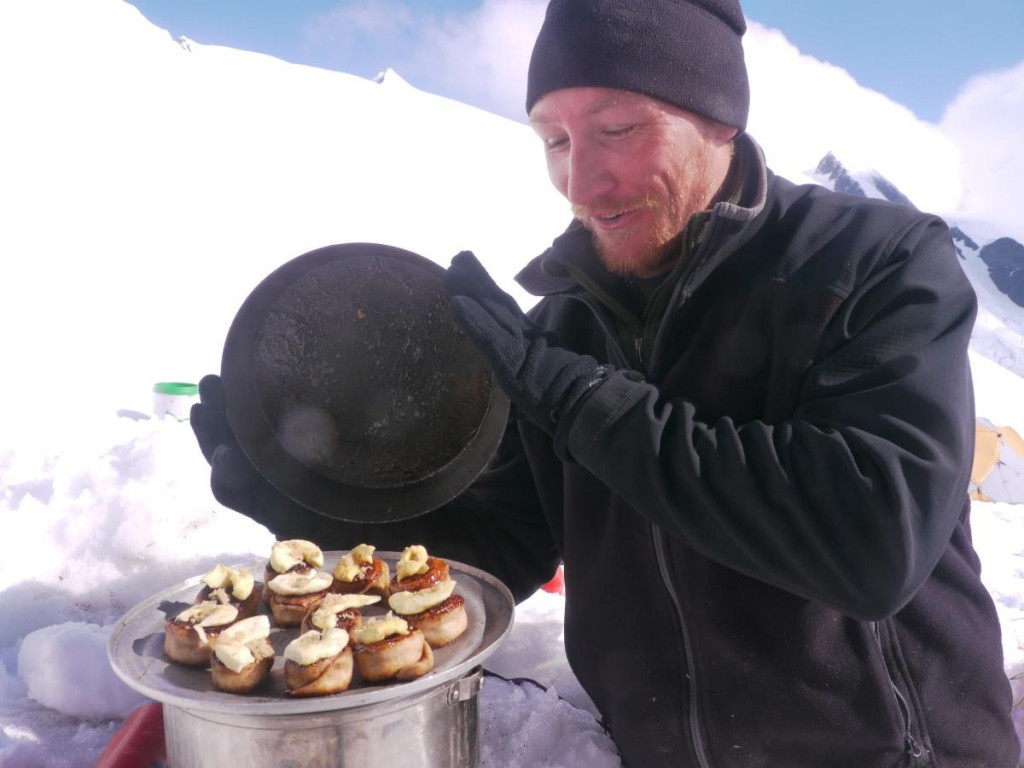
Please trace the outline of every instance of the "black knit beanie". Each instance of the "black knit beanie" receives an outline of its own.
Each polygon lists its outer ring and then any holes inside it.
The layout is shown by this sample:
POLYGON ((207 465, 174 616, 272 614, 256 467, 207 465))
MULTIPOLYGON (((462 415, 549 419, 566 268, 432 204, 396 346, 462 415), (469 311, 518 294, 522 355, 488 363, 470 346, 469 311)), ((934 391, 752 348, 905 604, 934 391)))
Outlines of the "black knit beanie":
POLYGON ((551 0, 530 60, 526 103, 527 113, 544 93, 568 87, 605 87, 642 93, 744 131, 749 110, 749 88, 741 39, 747 27, 738 0, 551 0))

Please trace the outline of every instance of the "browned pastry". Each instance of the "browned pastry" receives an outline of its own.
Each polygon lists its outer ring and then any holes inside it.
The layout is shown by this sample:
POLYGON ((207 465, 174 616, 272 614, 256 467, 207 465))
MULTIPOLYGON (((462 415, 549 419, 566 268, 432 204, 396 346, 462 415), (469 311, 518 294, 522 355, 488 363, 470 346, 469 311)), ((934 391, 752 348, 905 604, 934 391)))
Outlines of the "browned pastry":
POLYGON ((299 627, 304 617, 318 608, 327 595, 333 578, 328 572, 314 571, 291 571, 274 577, 269 583, 269 597, 267 601, 276 625, 280 627, 299 627))
POLYGON ((469 625, 463 596, 453 594, 456 584, 449 576, 449 565, 440 558, 430 557, 422 546, 414 545, 403 552, 396 568, 397 585, 392 584, 392 593, 388 600, 390 608, 413 628, 422 632, 431 646, 437 648, 449 644, 463 634, 469 625))
POLYGON ((445 560, 427 555, 425 549, 419 545, 414 545, 405 549, 396 567, 396 574, 391 583, 391 593, 408 590, 416 591, 431 587, 449 578, 449 565, 445 560))
POLYGON ((265 615, 259 615, 238 622, 222 631, 210 660, 212 683, 217 689, 231 693, 250 693, 264 683, 269 677, 274 658, 274 651, 268 640, 270 627, 269 620, 265 615))
POLYGON ((272 548, 270 557, 264 569, 264 584, 262 594, 265 601, 269 600, 270 595, 269 582, 279 575, 292 572, 305 573, 317 570, 323 567, 324 561, 322 550, 314 543, 303 539, 276 541, 272 548))
POLYGON ((353 650, 357 668, 363 680, 372 683, 381 682, 393 679, 403 681, 417 678, 432 670, 434 662, 432 649, 421 632, 409 629, 405 621, 389 613, 385 616, 367 620, 352 633, 353 650))
POLYGON ((376 595, 342 594, 328 592, 317 608, 309 612, 303 617, 300 629, 303 634, 312 630, 323 631, 334 628, 342 628, 349 632, 354 628, 361 625, 362 619, 360 608, 379 602, 381 598, 376 595))
MULTIPOLYGON (((358 609, 352 608, 330 613, 329 619, 325 614, 321 623, 326 624, 324 628, 314 622, 314 617, 323 607, 323 602, 319 607, 309 612, 304 616, 300 625, 300 634, 315 630, 320 631, 331 628, 331 623, 335 627, 349 631, 361 625, 362 615, 358 609)), ((332 593, 328 593, 328 599, 332 593)))
POLYGON ((285 662, 284 671, 287 695, 298 697, 307 697, 329 695, 346 691, 351 683, 353 671, 353 654, 349 644, 349 635, 345 629, 333 628, 323 632, 312 630, 301 635, 290 643, 284 651, 285 662))
POLYGON ((343 594, 374 594, 386 598, 390 591, 390 569, 385 561, 373 555, 375 547, 367 544, 360 544, 341 557, 332 572, 334 579, 331 590, 343 594))
POLYGON ((197 604, 208 601, 232 605, 238 610, 238 620, 251 617, 259 612, 260 596, 263 585, 255 581, 250 571, 243 568, 233 568, 218 564, 202 578, 203 585, 193 602, 197 604))
POLYGON ((270 650, 270 655, 255 657, 253 662, 241 668, 236 672, 225 665, 215 652, 211 657, 211 673, 213 685, 224 692, 241 694, 250 693, 261 685, 268 679, 273 663, 273 654, 268 642, 267 646, 270 650))
POLYGON ((465 610, 463 596, 453 594, 440 603, 421 612, 413 614, 396 613, 402 618, 406 620, 409 626, 422 632, 432 648, 440 648, 452 642, 464 633, 468 626, 468 616, 465 610))
POLYGON ((172 661, 189 666, 207 666, 210 662, 211 654, 220 634, 238 619, 238 611, 234 606, 213 601, 207 601, 190 607, 165 621, 164 652, 172 661))

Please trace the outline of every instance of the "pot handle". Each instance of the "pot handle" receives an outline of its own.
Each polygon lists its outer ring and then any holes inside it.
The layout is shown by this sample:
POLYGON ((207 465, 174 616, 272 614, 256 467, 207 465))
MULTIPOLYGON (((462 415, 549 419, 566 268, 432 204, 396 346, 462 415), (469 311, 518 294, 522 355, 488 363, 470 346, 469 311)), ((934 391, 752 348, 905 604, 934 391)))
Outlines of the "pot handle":
POLYGON ((474 699, 478 694, 482 686, 483 678, 481 667, 477 667, 466 675, 453 683, 448 690, 447 699, 448 706, 454 706, 462 702, 474 699))

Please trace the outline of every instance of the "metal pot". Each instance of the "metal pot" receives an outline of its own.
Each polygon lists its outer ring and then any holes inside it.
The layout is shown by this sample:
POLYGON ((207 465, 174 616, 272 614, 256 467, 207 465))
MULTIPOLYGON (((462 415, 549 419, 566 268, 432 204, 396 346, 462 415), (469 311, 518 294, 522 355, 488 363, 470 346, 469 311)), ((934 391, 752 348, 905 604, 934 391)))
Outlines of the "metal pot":
POLYGON ((479 764, 479 738, 477 696, 482 684, 482 670, 478 667, 463 677, 417 695, 369 706, 312 714, 262 716, 193 710, 167 705, 163 707, 168 763, 173 768, 224 768, 231 765, 252 768, 341 768, 345 766, 423 766, 427 768, 473 767, 479 764))
MULTIPOLYGON (((441 768, 477 765, 479 757, 477 700, 482 680, 482 663, 511 632, 515 605, 509 590, 495 577, 471 566, 449 561, 450 573, 464 599, 469 625, 465 633, 449 645, 434 650, 435 666, 430 673, 411 681, 372 686, 355 680, 346 693, 297 700, 284 694, 282 650, 299 630, 274 628, 269 640, 278 654, 268 684, 251 695, 235 695, 214 690, 208 670, 179 666, 163 655, 164 623, 191 603, 200 587, 201 575, 163 591, 134 607, 114 627, 107 651, 114 672, 130 687, 163 704, 168 763, 173 768, 320 766, 412 765, 441 768)), ((263 572, 265 558, 238 565, 256 573, 263 572)), ((377 552, 393 568, 399 553, 377 552)), ((386 607, 370 606, 362 611, 368 616, 386 611, 386 607)), ((337 561, 343 552, 325 552, 325 562, 337 561)))

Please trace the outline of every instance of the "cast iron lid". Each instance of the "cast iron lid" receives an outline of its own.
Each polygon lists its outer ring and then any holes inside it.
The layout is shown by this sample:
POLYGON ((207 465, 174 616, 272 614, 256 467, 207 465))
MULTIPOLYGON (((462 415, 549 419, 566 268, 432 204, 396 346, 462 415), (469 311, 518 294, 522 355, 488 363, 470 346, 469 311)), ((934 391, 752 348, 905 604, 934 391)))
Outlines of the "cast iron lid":
POLYGON ((246 456, 273 485, 297 502, 324 515, 357 522, 388 522, 423 514, 453 499, 477 477, 496 450, 507 420, 509 405, 482 356, 451 319, 441 266, 412 252, 372 242, 326 246, 292 259, 267 276, 246 299, 229 329, 223 352, 221 372, 229 421, 246 456))

